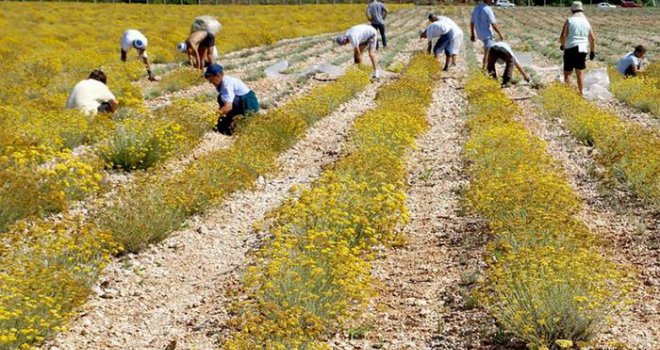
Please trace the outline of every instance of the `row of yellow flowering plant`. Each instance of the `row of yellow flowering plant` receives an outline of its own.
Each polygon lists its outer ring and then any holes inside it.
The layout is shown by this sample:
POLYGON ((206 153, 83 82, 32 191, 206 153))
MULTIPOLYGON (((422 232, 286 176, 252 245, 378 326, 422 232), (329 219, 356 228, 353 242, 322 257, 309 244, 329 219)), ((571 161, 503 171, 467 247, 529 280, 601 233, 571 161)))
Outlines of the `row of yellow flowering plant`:
POLYGON ((382 88, 377 95, 377 106, 358 118, 351 132, 346 155, 324 173, 319 180, 306 190, 295 188, 290 199, 269 215, 265 230, 267 237, 262 246, 253 256, 253 263, 245 273, 242 290, 248 295, 234 305, 237 317, 231 322, 236 331, 223 347, 227 349, 251 349, 264 347, 270 349, 326 349, 325 339, 341 328, 346 320, 354 317, 362 310, 373 294, 369 260, 373 259, 372 248, 377 245, 389 246, 398 240, 397 228, 408 220, 405 204, 405 154, 413 144, 416 136, 426 129, 426 106, 430 105, 432 88, 440 66, 428 55, 416 55, 397 81, 382 88))
POLYGON ((656 118, 660 116, 660 63, 654 62, 647 67, 645 71, 635 77, 626 78, 612 68, 609 69, 609 76, 611 80, 610 89, 617 98, 638 109, 653 114, 656 118))
MULTIPOLYGON (((280 109, 241 122, 233 147, 207 154, 186 170, 173 176, 164 170, 153 171, 140 176, 132 185, 120 190, 111 202, 90 208, 88 217, 79 218, 65 212, 62 219, 20 221, 10 226, 0 237, 7 244, 0 249, 0 318, 1 348, 29 347, 61 329, 63 323, 75 307, 84 301, 88 287, 111 253, 116 253, 125 246, 128 251, 137 251, 150 243, 160 240, 173 230, 181 226, 189 215, 200 212, 217 203, 230 192, 251 187, 258 176, 276 169, 276 156, 295 143, 314 122, 324 117, 367 86, 369 82, 368 74, 358 69, 352 69, 337 81, 316 88, 280 109), (44 281, 45 274, 52 276, 52 283, 44 281), (54 295, 58 296, 54 299, 40 297, 54 295), (86 273, 81 277, 76 275, 80 271, 86 273)), ((205 118, 188 118, 189 108, 196 106, 193 101, 180 101, 159 112, 178 116, 189 134, 202 135, 209 123, 205 118)))
POLYGON ((530 349, 549 349, 566 348, 586 344, 624 310, 630 301, 627 296, 633 286, 629 269, 606 258, 607 253, 587 227, 576 215, 581 209, 581 203, 566 181, 558 164, 546 153, 546 143, 534 136, 513 118, 522 111, 502 91, 496 82, 479 72, 471 75, 466 87, 471 117, 468 124, 471 135, 465 147, 465 155, 469 163, 470 186, 465 196, 465 206, 487 218, 491 232, 497 236, 489 246, 487 257, 488 267, 482 288, 477 293, 485 308, 493 314, 504 329, 527 343, 530 349))
POLYGON ((544 90, 541 96, 541 101, 546 112, 551 116, 563 119, 568 130, 580 141, 589 145, 593 145, 598 151, 597 160, 610 171, 611 175, 626 185, 638 196, 645 199, 652 205, 656 207, 660 206, 660 182, 657 177, 660 172, 660 139, 656 133, 633 123, 624 122, 615 115, 601 109, 579 96, 575 91, 564 85, 556 84, 544 90))

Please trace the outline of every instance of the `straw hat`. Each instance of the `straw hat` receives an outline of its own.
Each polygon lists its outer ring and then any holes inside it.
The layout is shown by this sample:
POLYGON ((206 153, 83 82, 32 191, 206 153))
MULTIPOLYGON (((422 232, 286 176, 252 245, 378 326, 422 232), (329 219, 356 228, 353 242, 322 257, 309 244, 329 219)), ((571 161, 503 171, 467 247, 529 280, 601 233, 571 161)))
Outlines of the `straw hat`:
POLYGON ((583 5, 581 1, 574 1, 571 6, 571 12, 574 12, 583 11, 583 5))

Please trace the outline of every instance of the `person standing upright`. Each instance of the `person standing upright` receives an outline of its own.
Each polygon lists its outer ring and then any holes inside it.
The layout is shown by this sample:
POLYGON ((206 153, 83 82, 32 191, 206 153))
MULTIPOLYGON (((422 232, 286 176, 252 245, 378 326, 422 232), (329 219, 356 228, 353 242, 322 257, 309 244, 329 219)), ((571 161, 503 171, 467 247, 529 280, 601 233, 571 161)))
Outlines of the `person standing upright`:
POLYGON ((595 35, 589 22, 583 12, 582 2, 576 1, 571 4, 571 11, 572 15, 564 22, 560 38, 560 49, 563 50, 563 66, 564 80, 566 84, 570 84, 570 77, 575 69, 579 94, 583 93, 583 70, 586 69, 586 61, 587 53, 589 53, 589 60, 595 59, 595 35))
POLYGON ((475 28, 476 30, 476 36, 484 44, 484 55, 482 63, 482 69, 486 68, 487 57, 489 48, 493 45, 494 41, 492 28, 496 31, 499 36, 500 41, 505 40, 499 29, 496 18, 490 5, 493 3, 493 0, 484 0, 476 6, 471 15, 470 27, 471 41, 475 42, 475 28))
POLYGON ((366 15, 372 26, 380 32, 382 41, 383 48, 387 48, 387 41, 385 31, 385 19, 388 13, 387 7, 381 2, 377 0, 370 0, 369 4, 366 11, 366 15))

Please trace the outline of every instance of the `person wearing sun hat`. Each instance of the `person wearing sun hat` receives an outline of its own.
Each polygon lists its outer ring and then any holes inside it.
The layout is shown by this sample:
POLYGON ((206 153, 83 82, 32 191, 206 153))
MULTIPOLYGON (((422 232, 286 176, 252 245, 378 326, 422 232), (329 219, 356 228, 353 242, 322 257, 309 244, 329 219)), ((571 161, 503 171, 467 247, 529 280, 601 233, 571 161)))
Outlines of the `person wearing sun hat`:
POLYGON ((564 80, 566 84, 570 84, 570 77, 575 70, 579 94, 582 94, 583 88, 583 72, 586 67, 587 52, 591 61, 595 58, 595 35, 592 27, 583 12, 583 6, 581 1, 574 1, 570 7, 572 15, 564 22, 561 34, 559 39, 560 43, 560 48, 563 52, 563 64, 564 80))
POLYGON ((362 54, 366 48, 367 49, 374 71, 372 78, 376 79, 380 77, 376 53, 377 43, 378 39, 377 36, 378 34, 375 28, 369 25, 363 24, 351 27, 344 35, 337 36, 334 41, 341 46, 346 45, 350 43, 354 51, 354 64, 360 64, 362 60, 362 54))
POLYGON ((149 80, 154 81, 161 80, 152 74, 149 61, 147 52, 146 51, 148 43, 147 39, 140 31, 133 29, 127 29, 123 34, 121 38, 120 44, 121 50, 121 61, 125 62, 127 59, 127 55, 128 51, 132 48, 136 49, 145 66, 147 70, 149 80))
POLYGON ((206 69, 204 76, 216 89, 219 93, 218 97, 219 111, 220 115, 216 126, 216 130, 221 133, 228 135, 233 133, 235 123, 233 118, 238 115, 251 115, 259 112, 259 103, 255 94, 244 82, 239 79, 225 75, 223 67, 218 64, 211 64, 206 69))

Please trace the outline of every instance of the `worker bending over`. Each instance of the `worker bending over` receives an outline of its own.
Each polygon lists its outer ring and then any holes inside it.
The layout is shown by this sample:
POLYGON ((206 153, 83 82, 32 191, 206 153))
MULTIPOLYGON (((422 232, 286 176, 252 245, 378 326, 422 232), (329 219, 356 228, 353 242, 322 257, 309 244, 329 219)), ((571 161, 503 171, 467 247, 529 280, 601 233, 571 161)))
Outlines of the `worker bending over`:
POLYGON ((487 70, 489 75, 496 79, 497 79, 497 75, 495 65, 497 63, 504 63, 505 65, 503 76, 502 86, 506 86, 511 81, 513 68, 514 64, 518 70, 526 81, 530 81, 529 77, 523 68, 519 63, 514 53, 509 45, 504 42, 493 42, 487 54, 487 70))
MULTIPOLYGON (((428 17, 429 22, 433 23, 438 22, 439 27, 443 30, 450 29, 450 34, 448 36, 449 43, 441 43, 440 38, 435 46, 446 44, 444 49, 446 58, 445 65, 443 70, 447 71, 449 66, 449 62, 451 58, 451 65, 456 66, 456 59, 463 41, 463 32, 457 24, 451 19, 445 16, 439 16, 432 13, 428 17)), ((435 57, 437 58, 440 53, 443 49, 438 47, 439 51, 434 50, 435 57)), ((431 48, 431 38, 429 38, 429 42, 427 50, 430 54, 431 48)), ((425 32, 429 37, 427 32, 429 28, 425 32)))
POLYGON ((106 75, 100 70, 93 70, 88 78, 77 83, 74 87, 67 101, 66 106, 67 109, 79 109, 84 113, 90 115, 94 115, 98 112, 107 113, 114 113, 117 107, 118 103, 115 97, 106 85, 107 81, 106 75))
POLYGON ((641 72, 642 60, 646 52, 645 46, 639 45, 634 48, 634 51, 627 54, 618 61, 616 65, 616 70, 627 77, 630 76, 635 76, 641 72))
POLYGON ((360 64, 362 60, 362 55, 365 49, 367 48, 374 71, 372 78, 379 78, 380 76, 377 66, 376 48, 377 44, 377 34, 376 29, 369 25, 357 25, 349 29, 346 33, 335 38, 335 41, 342 46, 350 43, 354 50, 354 61, 356 64, 360 64))
POLYGON ((209 66, 214 64, 217 58, 217 50, 215 46, 215 35, 211 32, 207 30, 199 30, 191 33, 184 43, 179 44, 178 48, 181 53, 187 53, 190 65, 198 69, 202 69, 206 66, 209 66))
POLYGON ((231 135, 233 132, 235 124, 234 117, 238 115, 250 115, 259 112, 259 103, 254 92, 248 88, 244 82, 236 78, 224 75, 223 67, 218 64, 213 64, 208 66, 203 76, 216 88, 219 93, 218 100, 220 116, 215 129, 222 134, 231 135))
POLYGON ((147 52, 146 51, 148 42, 146 37, 139 31, 134 29, 127 29, 123 34, 120 42, 121 52, 121 61, 124 62, 127 60, 128 51, 132 48, 136 49, 145 66, 147 70, 148 76, 149 81, 157 81, 161 79, 153 75, 151 70, 147 52))

